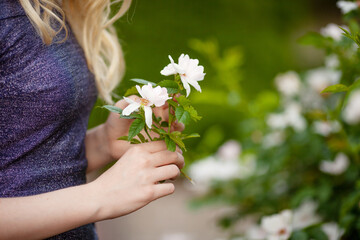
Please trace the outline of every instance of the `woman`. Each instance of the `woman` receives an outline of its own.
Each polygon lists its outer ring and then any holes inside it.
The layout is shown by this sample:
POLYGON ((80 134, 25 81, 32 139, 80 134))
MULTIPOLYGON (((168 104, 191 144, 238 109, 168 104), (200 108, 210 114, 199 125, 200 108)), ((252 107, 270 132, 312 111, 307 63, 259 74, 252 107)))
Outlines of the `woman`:
MULTIPOLYGON (((156 199, 173 193, 174 187, 173 183, 156 184, 162 180, 176 178, 184 164, 184 160, 180 151, 174 153, 167 151, 164 142, 155 142, 131 146, 125 142, 115 140, 121 136, 126 135, 132 120, 121 119, 115 114, 110 114, 106 123, 86 132, 87 123, 90 111, 98 95, 106 101, 111 103, 111 92, 123 75, 124 67, 120 46, 112 25, 129 7, 130 1, 124 0, 121 9, 109 20, 110 0, 75 1, 71 0, 0 0, 0 7, 0 239, 97 239, 93 222, 123 216, 136 210, 156 199), (95 181, 86 184, 84 175, 115 160, 119 160, 95 181)), ((119 101, 116 105, 121 108, 127 107, 126 101, 119 101)), ((166 118, 166 109, 158 109, 158 113, 166 118)), ((176 124, 177 129, 182 127, 176 124)))

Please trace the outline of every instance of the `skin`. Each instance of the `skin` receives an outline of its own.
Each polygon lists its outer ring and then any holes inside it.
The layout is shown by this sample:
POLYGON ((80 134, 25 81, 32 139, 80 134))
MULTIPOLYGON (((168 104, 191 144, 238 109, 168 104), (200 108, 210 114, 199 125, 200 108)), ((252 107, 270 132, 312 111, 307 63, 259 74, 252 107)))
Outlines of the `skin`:
MULTIPOLYGON (((116 140, 121 136, 127 135, 128 130, 132 120, 122 119, 115 113, 111 113, 107 121, 103 124, 87 132, 85 141, 86 147, 86 154, 88 161, 88 173, 118 159, 115 164, 94 181, 83 185, 67 188, 47 193, 27 197, 5 198, 0 198, 0 233, 1 239, 43 239, 89 223, 120 217, 135 211, 155 200, 173 193, 175 188, 173 183, 158 184, 163 180, 174 179, 179 176, 180 170, 184 165, 184 159, 179 149, 175 152, 168 151, 163 141, 152 142, 141 144, 131 145, 124 141, 116 140)), ((168 108, 165 106, 156 110, 156 115, 166 119, 168 108)), ((123 109, 129 104, 122 100, 115 105, 123 109)), ((182 130, 183 126, 179 124, 175 124, 172 130, 182 130)))

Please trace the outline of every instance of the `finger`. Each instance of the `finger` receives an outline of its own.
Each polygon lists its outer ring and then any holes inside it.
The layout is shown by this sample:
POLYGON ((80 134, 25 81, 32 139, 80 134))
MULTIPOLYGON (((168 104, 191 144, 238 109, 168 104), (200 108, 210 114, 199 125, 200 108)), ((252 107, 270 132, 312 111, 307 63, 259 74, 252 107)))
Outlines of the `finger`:
POLYGON ((152 178, 153 176, 153 181, 154 183, 166 180, 173 179, 177 178, 180 174, 180 170, 176 165, 172 164, 168 165, 167 165, 156 168, 153 171, 152 178))
POLYGON ((168 103, 164 104, 163 106, 159 107, 155 107, 153 110, 156 117, 161 117, 162 121, 168 121, 169 118, 168 113, 168 103))
POLYGON ((159 152, 158 152, 151 155, 152 161, 155 167, 158 167, 166 165, 173 164, 177 165, 180 169, 184 167, 184 158, 182 154, 179 151, 171 152, 167 150, 159 152))
POLYGON ((173 129, 171 130, 175 131, 179 131, 181 132, 185 129, 185 125, 183 123, 175 122, 172 127, 173 129))
POLYGON ((154 190, 154 200, 171 194, 175 191, 175 187, 173 183, 163 183, 161 184, 157 184, 153 186, 154 190))
POLYGON ((143 149, 148 152, 153 153, 161 151, 167 150, 167 149, 166 145, 164 141, 152 141, 154 142, 142 143, 142 145, 143 149))
MULTIPOLYGON (((115 106, 122 109, 126 108, 129 104, 126 100, 122 99, 115 103, 115 106)), ((135 95, 130 95, 132 96, 127 97, 134 101, 136 101, 140 98, 139 97, 135 95)))

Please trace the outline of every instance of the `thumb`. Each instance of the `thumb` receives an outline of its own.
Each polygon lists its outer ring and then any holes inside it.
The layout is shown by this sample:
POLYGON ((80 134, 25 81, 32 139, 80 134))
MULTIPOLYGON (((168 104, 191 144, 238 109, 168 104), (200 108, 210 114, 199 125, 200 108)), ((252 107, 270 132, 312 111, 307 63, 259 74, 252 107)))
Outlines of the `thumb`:
MULTIPOLYGON (((131 124, 133 121, 132 119, 128 119, 120 118, 120 115, 116 113, 112 112, 110 112, 109 116, 106 122, 106 127, 108 135, 110 139, 116 139, 122 136, 124 136, 128 134, 129 128, 131 124)), ((130 104, 123 99, 115 103, 115 106, 121 109, 124 109, 130 104)), ((135 101, 139 99, 139 97, 134 95, 133 95, 129 97, 129 98, 135 101)))

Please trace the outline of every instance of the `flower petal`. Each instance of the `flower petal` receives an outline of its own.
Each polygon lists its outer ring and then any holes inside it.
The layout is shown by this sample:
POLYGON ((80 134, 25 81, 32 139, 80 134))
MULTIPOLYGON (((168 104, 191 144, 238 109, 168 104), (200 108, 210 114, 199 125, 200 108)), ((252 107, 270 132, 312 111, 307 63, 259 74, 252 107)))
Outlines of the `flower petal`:
POLYGON ((177 73, 175 69, 172 64, 171 62, 169 65, 168 63, 168 65, 164 67, 164 69, 160 71, 161 74, 165 76, 173 75, 177 73))
POLYGON ((126 116, 130 115, 133 112, 137 110, 138 110, 138 109, 140 106, 140 104, 136 102, 134 102, 130 104, 123 110, 122 114, 126 116))
POLYGON ((186 73, 185 72, 184 68, 179 65, 175 63, 171 56, 170 55, 168 56, 174 69, 175 69, 177 73, 182 74, 186 73))
POLYGON ((190 93, 190 90, 191 92, 190 86, 187 81, 186 77, 185 77, 181 75, 179 76, 181 76, 181 80, 186 91, 186 97, 188 97, 190 93))
POLYGON ((136 89, 137 89, 142 98, 145 98, 144 94, 142 90, 144 90, 138 85, 136 85, 136 89))
POLYGON ((145 118, 146 126, 147 124, 148 128, 151 128, 152 124, 152 111, 151 107, 145 106, 144 105, 145 118))
POLYGON ((188 83, 194 87, 197 91, 201 92, 201 90, 200 86, 197 81, 189 81, 188 83))
POLYGON ((123 98, 126 102, 130 104, 135 102, 135 101, 129 98, 125 97, 123 97, 123 98))

